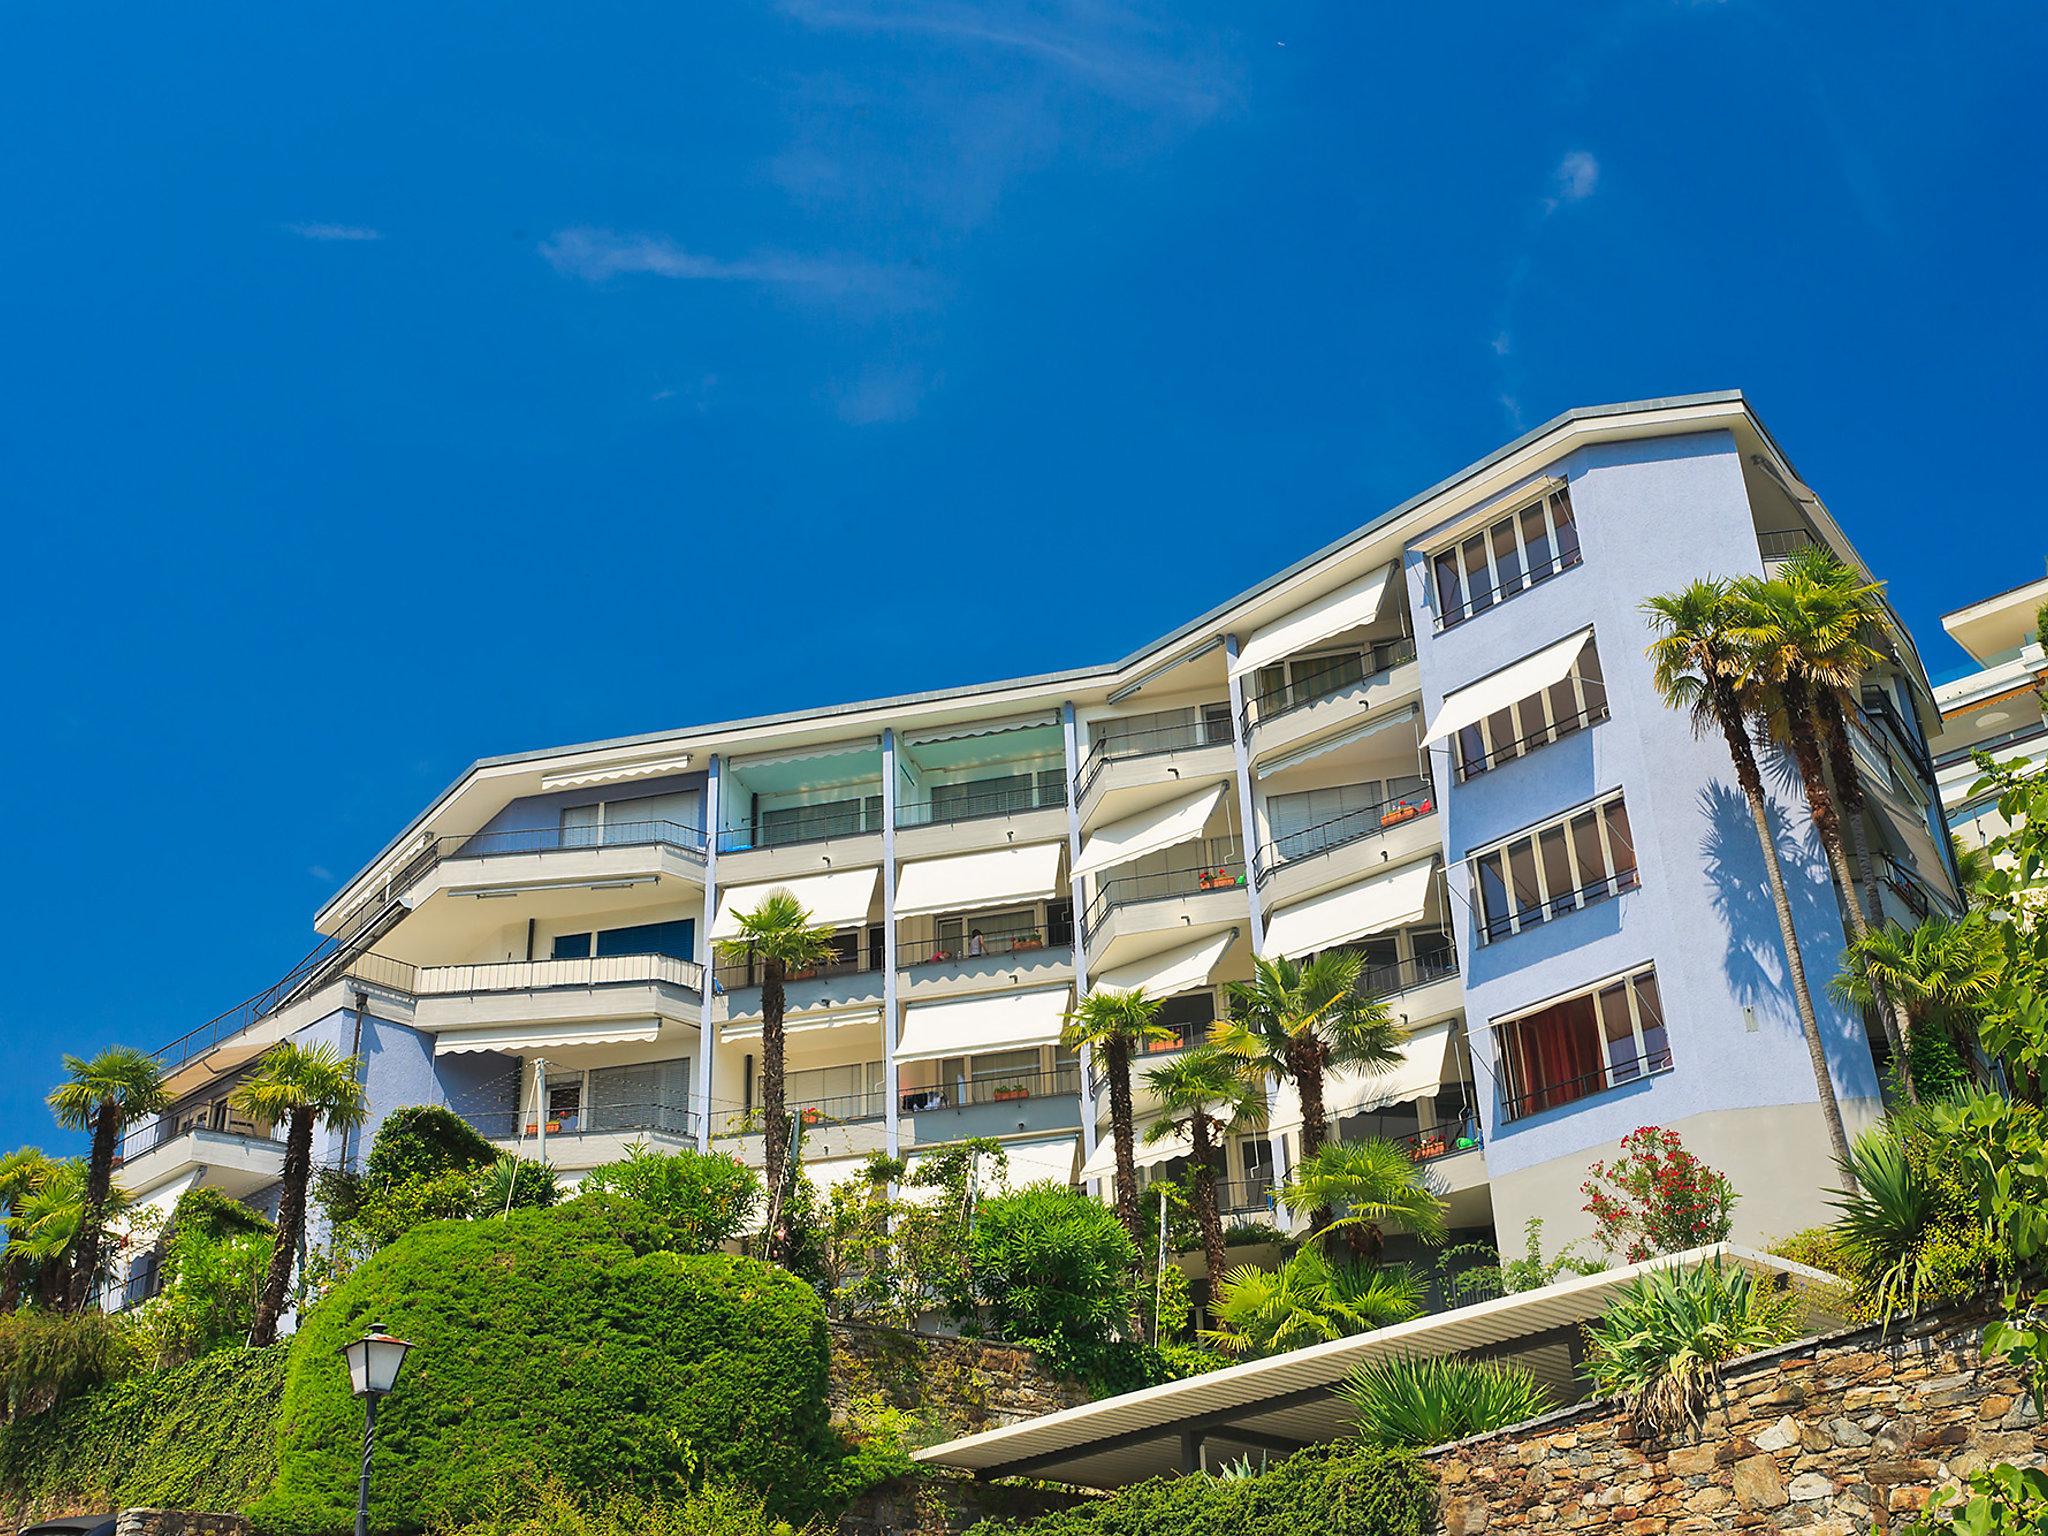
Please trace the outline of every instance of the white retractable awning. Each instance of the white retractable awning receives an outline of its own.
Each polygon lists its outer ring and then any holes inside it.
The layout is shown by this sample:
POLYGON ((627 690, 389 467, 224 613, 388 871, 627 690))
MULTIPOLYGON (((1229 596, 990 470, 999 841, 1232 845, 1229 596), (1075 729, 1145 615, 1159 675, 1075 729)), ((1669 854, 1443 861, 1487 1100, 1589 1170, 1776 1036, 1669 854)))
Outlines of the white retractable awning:
MULTIPOLYGON (((1168 1135, 1148 1144, 1145 1138, 1145 1127, 1140 1124, 1135 1133, 1133 1151, 1135 1167, 1142 1169, 1192 1155, 1192 1142, 1188 1136, 1179 1134, 1168 1135)), ((1114 1136, 1104 1133, 1082 1168, 1079 1177, 1081 1182, 1114 1177, 1115 1171, 1114 1136)))
POLYGON ((807 911, 814 926, 834 928, 866 924, 880 877, 879 869, 867 868, 801 876, 729 888, 721 892, 709 939, 718 943, 739 937, 738 915, 753 911, 766 896, 777 891, 789 891, 807 911))
MULTIPOLYGON (((1445 1021, 1418 1030, 1403 1043, 1401 1060, 1375 1072, 1350 1067, 1332 1069, 1326 1076, 1324 1086, 1325 1115, 1330 1122, 1371 1109, 1392 1107, 1435 1094, 1445 1079, 1454 1023, 1445 1021)), ((1271 1119, 1270 1131, 1292 1130, 1303 1122, 1298 1099, 1289 1095, 1288 1106, 1271 1119)))
MULTIPOLYGON (((1049 1181, 1066 1186, 1075 1181, 1080 1139, 1072 1134, 1046 1140, 1001 1142, 1007 1162, 1007 1172, 997 1177, 992 1154, 983 1151, 976 1160, 975 1187, 979 1197, 1015 1191, 1033 1184, 1049 1181)), ((945 1196, 938 1187, 906 1183, 898 1186, 898 1197, 909 1203, 929 1205, 945 1196)), ((942 1154, 914 1153, 907 1158, 907 1173, 914 1175, 929 1157, 942 1154)))
POLYGON ((689 769, 691 758, 689 753, 604 768, 595 768, 544 776, 540 784, 543 791, 552 791, 593 786, 682 773, 689 769))
POLYGON ((1458 731, 1547 688, 1568 676, 1576 659, 1593 632, 1589 626, 1447 696, 1425 732, 1424 744, 1447 740, 1458 731))
POLYGON ((1397 568, 1392 562, 1332 591, 1255 632, 1230 667, 1231 676, 1240 676, 1296 653, 1330 637, 1373 621, 1378 615, 1397 568))
MULTIPOLYGON (((792 1034, 862 1025, 880 1025, 881 1011, 873 1008, 851 1008, 803 1013, 787 1016, 784 1024, 785 1034, 792 1034)), ((758 1018, 723 1025, 720 1031, 720 1041, 729 1042, 761 1037, 764 1023, 758 1018)))
POLYGON ((1091 991, 1124 992, 1142 989, 1149 998, 1164 998, 1206 986, 1214 969, 1238 935, 1235 928, 1222 933, 1161 952, 1104 972, 1096 979, 1091 991))
POLYGON ((1409 725, 1416 713, 1414 705, 1407 705, 1393 711, 1375 716, 1354 728, 1296 750, 1259 763, 1255 768, 1255 776, 1262 780, 1337 749, 1353 745, 1390 728, 1409 725))
POLYGON ((1063 843, 1054 842, 917 860, 901 866, 894 913, 899 918, 961 912, 1049 899, 1056 895, 1063 843))
POLYGON ((660 1035, 659 1019, 624 1019, 538 1024, 444 1033, 435 1038, 436 1056, 471 1052, 494 1051, 516 1053, 573 1046, 655 1041, 660 1035))
POLYGON ((1065 985, 1003 992, 907 1006, 896 1056, 898 1063, 1042 1046, 1058 1041, 1071 1003, 1071 988, 1065 985))
POLYGON ((1218 783, 1101 828, 1087 839, 1073 869, 1074 876, 1092 874, 1201 836, 1207 821, 1224 794, 1225 785, 1218 783))
POLYGON ((1426 859, 1308 899, 1274 913, 1268 927, 1263 953, 1268 956, 1297 958, 1418 919, 1424 914, 1435 863, 1426 859))

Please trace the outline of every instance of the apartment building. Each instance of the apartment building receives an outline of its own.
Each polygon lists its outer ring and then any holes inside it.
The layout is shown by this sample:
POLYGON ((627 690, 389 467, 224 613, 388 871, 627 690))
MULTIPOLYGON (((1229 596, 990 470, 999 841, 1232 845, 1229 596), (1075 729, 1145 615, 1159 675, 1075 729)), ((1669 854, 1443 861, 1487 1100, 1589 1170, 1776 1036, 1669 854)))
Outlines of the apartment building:
POLYGON ((1943 627, 1973 663, 1935 686, 1940 721, 1932 743, 1939 794, 1956 835, 1966 846, 1979 847, 2006 829, 1992 795, 1974 796, 1971 791, 1981 775, 1973 754, 1982 750, 2000 762, 2021 758, 2035 764, 2048 763, 2048 719, 2044 719, 2044 691, 2048 691, 2048 654, 2043 651, 2042 619, 2048 611, 2048 577, 2011 588, 1942 616, 1943 627))
MULTIPOLYGON (((1330 1084, 1339 1134, 1401 1137, 1450 1198, 1454 1228, 1518 1236, 1533 1215, 1557 1242, 1580 1232, 1584 1169, 1639 1124, 1670 1125, 1744 1192, 1735 1235, 1749 1242, 1823 1219, 1828 1149, 1750 821, 1718 739, 1701 740, 1653 692, 1640 601, 1705 573, 1752 574, 1810 542, 1862 562, 1739 392, 1573 410, 1119 661, 1099 667, 487 759, 466 770, 315 916, 322 945, 278 985, 165 1049, 180 1105, 134 1138, 123 1177, 157 1204, 200 1179, 260 1201, 281 1160, 264 1127, 237 1124, 222 1107, 235 1075, 276 1038, 324 1038, 362 1055, 373 1121, 320 1155, 353 1159, 391 1107, 436 1101, 571 1179, 635 1143, 728 1149, 758 1165, 760 976, 719 948, 767 891, 789 889, 835 934, 833 958, 789 985, 788 1083, 813 1177, 828 1184, 878 1147, 913 1157, 972 1135, 1003 1142, 1013 1183, 1051 1177, 1107 1190, 1106 1103, 1093 1063, 1060 1047, 1062 1016, 1090 989, 1145 987, 1176 1031, 1161 1057, 1199 1039, 1256 957, 1356 948, 1408 1037, 1397 1068, 1330 1084)), ((1910 635, 1894 621, 1855 722, 1888 911, 1955 895, 1926 732, 1940 716, 1910 635)), ((1809 972, 1831 975, 1843 942, 1843 914, 1787 765, 1769 779, 1809 972)), ((1233 1214, 1270 1216, 1270 1190, 1299 1151, 1301 1108, 1282 1087, 1262 1120, 1231 1135, 1222 1172, 1233 1214)), ((1816 988, 1836 1090, 1853 1127, 1880 1111, 1872 1030, 1816 988)), ((1175 1174, 1186 1150, 1170 1140, 1144 1150, 1141 1181, 1175 1174)))

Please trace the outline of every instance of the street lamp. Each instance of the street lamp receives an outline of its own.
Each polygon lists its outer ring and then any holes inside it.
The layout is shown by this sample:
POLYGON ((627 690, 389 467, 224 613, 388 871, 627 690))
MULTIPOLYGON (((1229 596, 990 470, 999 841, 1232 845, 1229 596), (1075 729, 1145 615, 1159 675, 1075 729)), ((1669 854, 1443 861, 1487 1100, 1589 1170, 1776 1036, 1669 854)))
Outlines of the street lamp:
POLYGON ((365 1421, 354 1536, 368 1536, 367 1510, 378 1398, 392 1391, 410 1344, 388 1333, 383 1324, 372 1324, 364 1337, 343 1346, 341 1352, 346 1359, 353 1393, 365 1400, 365 1421))

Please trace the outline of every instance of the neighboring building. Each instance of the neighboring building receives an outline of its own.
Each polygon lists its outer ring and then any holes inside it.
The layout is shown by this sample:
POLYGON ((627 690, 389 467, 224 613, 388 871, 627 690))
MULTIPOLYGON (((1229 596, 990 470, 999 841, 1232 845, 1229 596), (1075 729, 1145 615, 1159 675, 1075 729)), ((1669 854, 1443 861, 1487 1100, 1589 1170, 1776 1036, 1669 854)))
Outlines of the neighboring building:
MULTIPOLYGON (((159 1205, 200 1179, 258 1198, 279 1165, 276 1144, 218 1107, 234 1076, 273 1039, 308 1034, 363 1053, 373 1122, 323 1159, 353 1158, 393 1106, 447 1103, 505 1147, 546 1154, 570 1178, 637 1141, 732 1148, 757 1165, 759 978, 713 953, 760 894, 786 886, 839 935, 835 960, 790 986, 789 1095, 808 1124, 813 1175, 827 1181, 876 1147, 916 1153, 975 1134, 1003 1140, 1015 1180, 1099 1178, 1104 1094, 1058 1043, 1062 1016, 1089 987, 1142 985, 1166 998, 1177 1046, 1198 1038, 1254 958, 1356 946, 1411 1038, 1400 1070, 1331 1086, 1340 1133, 1400 1135, 1439 1175, 1460 1231, 1508 1235, 1541 1215, 1553 1244, 1585 1230, 1579 1189, 1587 1164, 1640 1124, 1670 1125, 1742 1191, 1736 1237, 1747 1242, 1824 1220, 1831 1161, 1750 820, 1717 737, 1700 738, 1653 693, 1640 600, 1706 574, 1756 573, 1810 542, 1861 562, 1737 392, 1572 411, 1112 665, 479 761, 316 914, 324 946, 276 988, 165 1050, 181 1105, 133 1140, 125 1180, 159 1205)), ((1894 621, 1856 722, 1888 913, 1954 900, 1948 845, 1924 733, 1935 705, 1910 637, 1894 621)), ((1840 1098, 1853 1129, 1878 1114, 1880 1073, 1863 1022, 1830 999, 1844 920, 1789 769, 1769 774, 1802 941, 1840 1098)), ((1299 1109, 1282 1090, 1265 1125, 1231 1137, 1225 1174, 1233 1213, 1261 1216, 1299 1141, 1299 1109)))
POLYGON ((1981 750, 2001 762, 2021 757, 2035 764, 2048 762, 2048 720, 2044 720, 2043 691, 2048 688, 2048 655, 2043 651, 2042 618, 2048 611, 2048 578, 2040 578, 1944 615, 1943 627, 1977 666, 1934 689, 1942 720, 1933 744, 1940 795, 1957 838, 1976 848, 2006 829, 1992 796, 1972 797, 1971 790, 1982 774, 1972 754, 1981 750))

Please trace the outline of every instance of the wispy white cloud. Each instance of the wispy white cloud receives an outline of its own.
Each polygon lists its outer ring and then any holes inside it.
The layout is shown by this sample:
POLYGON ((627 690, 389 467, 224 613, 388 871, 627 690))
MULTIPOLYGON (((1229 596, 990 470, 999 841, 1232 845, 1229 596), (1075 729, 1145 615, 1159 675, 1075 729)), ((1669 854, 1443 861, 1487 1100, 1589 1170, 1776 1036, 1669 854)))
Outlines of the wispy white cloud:
POLYGON ((1495 335, 1491 343, 1491 347, 1496 356, 1504 357, 1510 354, 1512 350, 1512 340, 1508 333, 1504 330, 1495 335))
POLYGON ((1565 155, 1553 173, 1551 195, 1544 199, 1545 213, 1552 212, 1564 204, 1584 201, 1594 195, 1599 183, 1600 167, 1596 157, 1588 151, 1574 150, 1565 155))
POLYGON ((356 242, 377 241, 384 238, 382 231, 373 227, 323 222, 294 222, 283 225, 287 231, 303 239, 322 242, 356 242))
POLYGON ((594 283, 624 276, 646 275, 681 281, 740 283, 809 291, 825 297, 863 297, 901 301, 913 297, 918 285, 913 273, 863 260, 838 256, 809 256, 772 252, 731 259, 708 256, 685 248, 665 237, 581 226, 562 229, 539 245, 540 253, 559 273, 594 283))
POLYGON ((332 881, 334 877, 330 869, 323 865, 315 864, 307 867, 307 875, 314 880, 325 883, 332 881))

